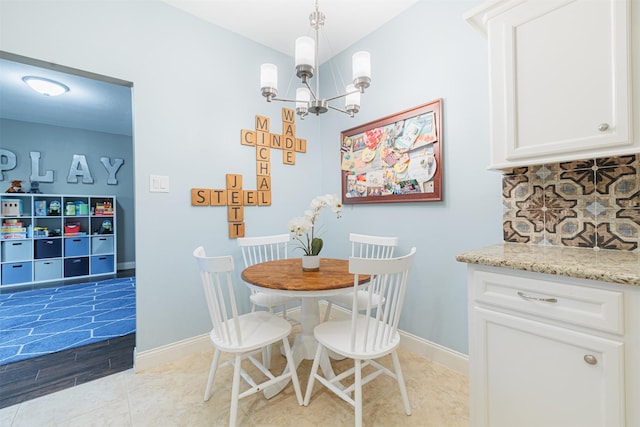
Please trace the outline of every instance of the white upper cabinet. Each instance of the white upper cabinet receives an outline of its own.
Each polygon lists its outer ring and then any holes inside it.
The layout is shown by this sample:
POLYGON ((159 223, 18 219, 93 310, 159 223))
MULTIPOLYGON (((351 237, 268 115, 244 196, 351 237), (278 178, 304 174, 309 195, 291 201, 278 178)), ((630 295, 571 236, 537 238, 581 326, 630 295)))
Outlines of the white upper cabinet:
POLYGON ((637 66, 639 46, 633 46, 632 29, 639 26, 640 0, 492 0, 468 12, 464 17, 470 24, 486 34, 489 45, 491 133, 491 169, 501 169, 519 166, 636 153, 640 151, 640 132, 633 133, 633 106, 640 103, 637 89, 634 102, 633 86, 640 87, 640 80, 632 70, 637 66))

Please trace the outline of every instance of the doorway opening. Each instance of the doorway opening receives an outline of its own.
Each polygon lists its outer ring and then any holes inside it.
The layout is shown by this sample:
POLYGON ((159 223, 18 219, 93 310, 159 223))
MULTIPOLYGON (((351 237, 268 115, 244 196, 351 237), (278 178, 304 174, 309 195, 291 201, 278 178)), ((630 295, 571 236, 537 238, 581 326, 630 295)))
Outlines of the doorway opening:
MULTIPOLYGON (((135 277, 134 169, 133 146, 133 83, 111 77, 0 51, 0 177, 0 199, 13 185, 12 181, 20 181, 24 192, 32 191, 35 183, 37 191, 45 195, 96 196, 112 196, 116 200, 113 221, 114 247, 112 251, 115 274, 94 276, 89 274, 68 277, 64 271, 60 277, 37 277, 32 271, 27 279, 14 280, 8 276, 3 277, 0 270, 0 295, 44 288, 53 290, 63 286, 121 277, 135 277), (62 83, 69 91, 59 96, 46 96, 32 90, 25 81, 30 75, 62 83)), ((113 351, 117 346, 133 365, 134 332, 110 342, 91 344, 91 349, 80 347, 57 352, 49 356, 40 354, 38 365, 51 367, 60 353, 72 351, 89 351, 94 355, 102 351, 113 351)), ((0 350, 0 375, 10 375, 12 382, 29 382, 28 375, 38 375, 17 365, 12 369, 9 364, 2 365, 2 355, 0 350)), ((41 391, 20 391, 25 400, 58 390, 45 386, 41 391)), ((64 388, 78 384, 77 378, 57 381, 64 388)), ((84 377, 98 378, 95 368, 87 367, 92 372, 84 377)), ((29 230, 31 245, 35 241, 33 223, 29 230)), ((20 345, 20 339, 24 339, 23 330, 16 337, 15 345, 20 345)), ((92 231, 90 224, 84 232, 90 240, 92 231)), ((87 258, 90 262, 92 254, 90 249, 87 258)), ((0 256, 3 265, 8 262, 0 256)), ((21 403, 13 400, 10 404, 21 403)))

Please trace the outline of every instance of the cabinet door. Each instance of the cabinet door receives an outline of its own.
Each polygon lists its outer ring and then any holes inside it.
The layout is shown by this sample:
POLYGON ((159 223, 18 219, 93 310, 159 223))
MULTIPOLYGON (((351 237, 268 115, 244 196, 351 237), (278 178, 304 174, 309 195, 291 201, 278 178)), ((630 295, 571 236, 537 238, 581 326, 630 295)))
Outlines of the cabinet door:
POLYGON ((472 311, 470 361, 471 407, 472 425, 479 426, 535 427, 570 426, 624 426, 624 343, 605 339, 542 323, 480 308, 474 307, 472 311))
POLYGON ((618 150, 632 150, 629 68, 628 0, 544 0, 525 2, 490 20, 488 26, 490 48, 493 163, 493 167, 574 159, 616 154, 618 150))

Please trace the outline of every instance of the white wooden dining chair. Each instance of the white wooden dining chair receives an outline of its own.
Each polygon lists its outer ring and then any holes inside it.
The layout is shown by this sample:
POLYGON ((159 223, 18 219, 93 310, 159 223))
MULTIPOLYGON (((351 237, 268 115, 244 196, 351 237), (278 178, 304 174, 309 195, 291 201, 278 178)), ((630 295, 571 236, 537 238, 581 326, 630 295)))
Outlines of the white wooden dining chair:
MULTIPOLYGON (((237 243, 241 250, 245 268, 258 263, 288 258, 288 244, 291 239, 290 234, 280 234, 278 235, 273 235, 237 238, 237 243)), ((257 306, 267 308, 270 312, 274 312, 279 306, 282 317, 295 324, 297 322, 287 316, 287 303, 294 301, 299 303, 299 300, 292 297, 272 294, 256 290, 255 287, 249 286, 250 292, 250 300, 252 304, 251 310, 255 311, 257 306)), ((264 365, 270 368, 271 354, 271 348, 266 346, 263 356, 263 361, 264 365)))
POLYGON ((400 343, 398 325, 407 288, 408 276, 416 250, 414 246, 408 255, 396 258, 382 259, 349 258, 349 271, 354 274, 354 294, 351 318, 344 320, 331 320, 320 324, 314 328, 314 335, 318 344, 304 400, 305 407, 309 404, 314 384, 316 380, 355 408, 355 426, 360 427, 362 423, 362 407, 363 401, 362 386, 384 373, 397 380, 406 415, 411 415, 411 409, 398 356, 396 350, 400 343), (319 364, 324 352, 329 350, 354 361, 354 366, 330 379, 324 377, 318 373, 319 364), (363 315, 358 312, 356 292, 364 287, 368 290, 368 302, 363 315), (373 284, 378 284, 380 294, 383 299, 375 309, 372 305, 373 284), (392 356, 394 371, 384 367, 375 360, 390 354, 392 356), (371 276, 369 284, 358 286, 359 276, 366 274, 371 276), (362 378, 362 369, 368 366, 375 368, 362 378), (355 380, 344 388, 344 381, 353 375, 355 380))
MULTIPOLYGON (((291 239, 289 234, 237 238, 237 243, 241 250, 245 268, 258 263, 288 258, 288 244, 291 239)), ((250 286, 251 292, 250 298, 252 305, 252 312, 259 306, 264 307, 273 313, 275 308, 281 307, 281 312, 283 317, 287 319, 286 304, 291 301, 296 301, 294 297, 280 296, 258 291, 254 288, 250 286)))
POLYGON ((234 353, 234 358, 224 363, 220 367, 230 364, 234 367, 231 395, 229 426, 236 426, 238 400, 256 393, 273 384, 291 379, 299 404, 302 405, 302 395, 288 339, 292 326, 288 321, 268 311, 257 311, 239 315, 237 310, 232 276, 235 267, 232 256, 207 257, 202 246, 193 251, 200 272, 207 304, 213 328, 210 334, 210 339, 215 350, 208 378, 204 397, 205 401, 209 400, 221 352, 234 353), (260 353, 264 347, 280 341, 284 350, 288 368, 280 376, 275 376, 254 356, 260 353), (242 367, 242 361, 248 359, 267 379, 258 384, 242 367), (248 384, 249 388, 240 392, 240 377, 248 384))
MULTIPOLYGON (((351 257, 379 259, 392 258, 399 241, 399 237, 387 237, 350 233, 349 238, 351 245, 351 257)), ((353 298, 353 293, 347 293, 326 298, 327 304, 324 316, 323 321, 329 320, 333 303, 343 307, 350 308, 353 298)), ((361 311, 366 308, 368 292, 362 291, 357 292, 358 298, 358 310, 361 311)), ((373 289, 372 302, 374 307, 378 305, 380 298, 377 289, 373 289)))

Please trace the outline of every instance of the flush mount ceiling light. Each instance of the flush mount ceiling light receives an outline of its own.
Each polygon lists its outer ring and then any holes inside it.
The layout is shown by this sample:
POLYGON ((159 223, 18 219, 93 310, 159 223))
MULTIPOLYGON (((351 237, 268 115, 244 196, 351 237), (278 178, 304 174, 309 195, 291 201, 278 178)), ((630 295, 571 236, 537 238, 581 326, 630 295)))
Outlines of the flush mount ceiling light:
POLYGON ((316 65, 318 58, 318 35, 324 24, 325 16, 318 8, 318 0, 315 4, 315 11, 311 13, 309 18, 311 26, 314 30, 315 37, 298 37, 295 42, 295 61, 296 75, 304 86, 296 89, 296 99, 277 98, 278 76, 277 65, 266 63, 261 65, 261 93, 269 101, 296 102, 296 112, 302 119, 309 113, 319 115, 331 109, 345 113, 352 117, 360 110, 360 96, 366 88, 370 86, 371 76, 370 53, 364 51, 356 52, 352 58, 352 73, 353 83, 346 86, 345 93, 325 99, 320 97, 319 88, 319 69, 316 65), (329 102, 341 98, 345 99, 344 109, 329 104, 329 102), (310 85, 309 81, 314 75, 315 71, 315 92, 310 85))
POLYGON ((57 96, 67 92, 71 89, 63 84, 53 80, 45 78, 33 76, 25 76, 22 80, 30 87, 35 91, 46 96, 57 96))

